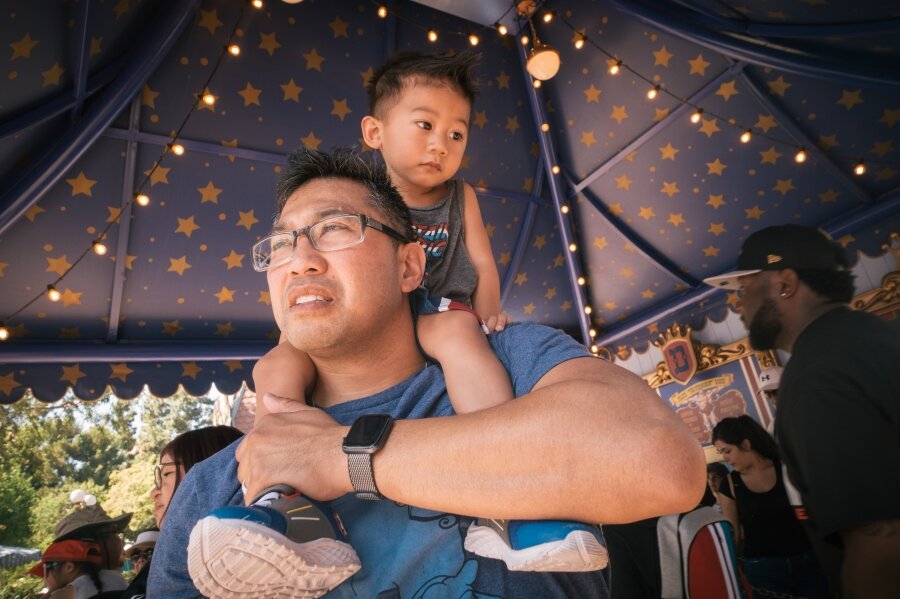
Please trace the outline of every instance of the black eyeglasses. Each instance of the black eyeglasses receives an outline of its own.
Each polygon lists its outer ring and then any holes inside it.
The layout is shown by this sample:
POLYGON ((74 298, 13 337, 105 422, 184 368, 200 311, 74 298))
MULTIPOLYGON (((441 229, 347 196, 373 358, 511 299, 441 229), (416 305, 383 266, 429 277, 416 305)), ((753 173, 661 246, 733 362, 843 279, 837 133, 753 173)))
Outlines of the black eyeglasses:
POLYGON ((136 551, 131 554, 131 561, 146 560, 151 560, 153 553, 153 548, 149 548, 142 551, 136 551))
POLYGON ((176 467, 182 463, 178 462, 162 462, 157 464, 154 470, 155 489, 160 490, 162 486, 162 471, 164 467, 176 467))
POLYGON ((287 232, 277 233, 261 240, 252 246, 252 261, 254 269, 260 273, 288 262, 292 259, 298 236, 306 236, 314 248, 323 252, 340 250, 361 243, 365 236, 365 228, 372 228, 403 242, 408 243, 415 241, 411 233, 403 234, 366 215, 361 214, 344 214, 328 217, 302 228, 287 232))

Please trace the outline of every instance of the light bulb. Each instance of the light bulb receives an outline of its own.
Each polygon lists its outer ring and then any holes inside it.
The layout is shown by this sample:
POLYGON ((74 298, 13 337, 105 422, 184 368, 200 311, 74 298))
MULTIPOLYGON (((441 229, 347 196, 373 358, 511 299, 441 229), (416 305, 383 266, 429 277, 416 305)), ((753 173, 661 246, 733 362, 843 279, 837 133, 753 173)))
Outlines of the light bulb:
POLYGON ((203 94, 202 98, 202 102, 208 106, 212 106, 216 103, 216 98, 213 94, 206 92, 208 93, 203 94))
POLYGON ((541 43, 536 43, 534 47, 530 50, 526 62, 526 69, 533 78, 545 81, 554 77, 559 70, 561 63, 561 59, 558 51, 554 48, 548 45, 541 43))
POLYGON ((570 243, 569 248, 570 252, 575 252, 577 249, 577 245, 574 243, 570 243))
POLYGON ((549 124, 545 123, 544 122, 541 126, 541 130, 544 132, 550 131, 549 130, 549 124))
POLYGON ((747 130, 741 134, 740 139, 741 143, 748 143, 751 139, 752 134, 750 129, 747 130))
POLYGON ((616 62, 609 67, 608 72, 612 75, 616 75, 620 72, 622 64, 622 60, 617 60, 616 62))
POLYGON ((106 245, 99 241, 94 241, 92 248, 97 255, 102 256, 106 254, 108 250, 106 245))
POLYGON ((558 165, 554 165, 551 169, 552 173, 555 174, 559 174, 560 170, 560 168, 558 165))
POLYGON ((585 306, 584 311, 585 314, 590 315, 592 312, 592 307, 588 305, 589 306, 585 306))
POLYGON ((236 44, 232 44, 228 46, 228 52, 233 56, 238 56, 241 52, 240 48, 241 47, 236 44))
POLYGON ((690 121, 695 124, 699 123, 701 120, 703 112, 703 109, 698 109, 690 116, 690 121))
POLYGON ((794 158, 795 162, 800 163, 805 162, 807 158, 807 154, 804 148, 802 146, 795 155, 794 158))
POLYGON ((577 280, 578 285, 581 286, 585 285, 586 281, 585 277, 581 276, 579 276, 577 280))
POLYGON ((542 18, 545 23, 550 23, 553 19, 553 14, 552 12, 548 12, 544 14, 542 18))
POLYGON ((74 489, 70 494, 69 498, 71 503, 80 503, 84 500, 85 496, 85 492, 81 489, 74 489))
POLYGON ((150 197, 145 194, 140 194, 136 196, 136 202, 141 206, 145 206, 149 205, 150 201, 150 197))
POLYGON ((593 328, 589 330, 589 335, 591 338, 595 338, 597 334, 597 331, 593 328))
POLYGON ((522 45, 526 45, 528 44, 530 40, 528 36, 526 35, 522 35, 520 38, 520 42, 522 45))
POLYGON ((49 300, 53 302, 58 302, 61 298, 61 293, 52 285, 47 285, 47 295, 49 300))
POLYGON ((866 171, 866 167, 863 160, 861 158, 860 161, 855 165, 854 169, 854 173, 858 176, 864 175, 866 171))
POLYGON ((468 40, 471 46, 476 46, 478 45, 480 41, 479 37, 475 34, 470 34, 468 38, 468 40))
POLYGON ((381 18, 386 18, 388 14, 388 9, 384 6, 380 6, 377 10, 377 15, 381 18))
POLYGON ((261 0, 252 0, 251 5, 252 3, 252 6, 258 9, 262 9, 263 7, 263 1, 261 0))
POLYGON ((599 352, 599 348, 596 344, 592 344, 591 347, 591 353, 594 354, 598 354, 599 352))
POLYGON ((500 24, 497 27, 497 29, 500 34, 500 35, 504 35, 504 36, 508 34, 508 29, 506 25, 500 24))
POLYGON ((427 37, 430 42, 436 42, 438 39, 438 35, 436 31, 434 30, 429 30, 427 34, 427 37))
POLYGON ((97 499, 95 495, 91 494, 85 494, 84 497, 84 504, 87 506, 92 506, 97 504, 97 499))
POLYGON ((534 79, 532 83, 533 87, 533 88, 537 89, 541 87, 542 83, 543 82, 539 79, 534 79))
POLYGON ((568 214, 570 209, 569 209, 568 205, 565 205, 565 204, 561 206, 561 212, 564 214, 568 214))
POLYGON ((10 337, 10 333, 8 328, 5 325, 5 323, 0 322, 0 341, 5 341, 10 337))
POLYGON ((660 89, 660 85, 656 85, 648 90, 646 95, 649 100, 652 100, 656 98, 658 94, 660 89))
POLYGON ((174 154, 180 156, 184 154, 185 153, 185 149, 183 145, 175 143, 171 145, 171 149, 174 154))

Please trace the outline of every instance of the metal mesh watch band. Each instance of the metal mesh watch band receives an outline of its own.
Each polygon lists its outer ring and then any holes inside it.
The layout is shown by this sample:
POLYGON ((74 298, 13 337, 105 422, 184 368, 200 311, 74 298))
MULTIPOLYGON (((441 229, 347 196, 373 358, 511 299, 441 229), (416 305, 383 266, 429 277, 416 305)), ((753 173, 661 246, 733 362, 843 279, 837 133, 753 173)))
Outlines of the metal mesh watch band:
POLYGON ((379 500, 383 498, 376 486, 372 466, 372 458, 373 454, 365 453, 348 453, 348 462, 350 479, 356 495, 359 499, 375 500, 379 500))

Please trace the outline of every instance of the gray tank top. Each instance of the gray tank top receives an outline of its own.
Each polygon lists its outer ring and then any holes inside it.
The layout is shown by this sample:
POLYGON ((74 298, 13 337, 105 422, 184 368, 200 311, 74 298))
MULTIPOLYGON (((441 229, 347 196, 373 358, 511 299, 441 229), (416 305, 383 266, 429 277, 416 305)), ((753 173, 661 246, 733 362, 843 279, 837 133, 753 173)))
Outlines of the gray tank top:
POLYGON ((427 208, 410 208, 419 243, 425 248, 426 258, 426 278, 424 282, 430 296, 448 298, 469 304, 477 283, 477 274, 465 248, 464 223, 464 183, 460 180, 449 180, 447 184, 448 194, 437 203, 427 208))

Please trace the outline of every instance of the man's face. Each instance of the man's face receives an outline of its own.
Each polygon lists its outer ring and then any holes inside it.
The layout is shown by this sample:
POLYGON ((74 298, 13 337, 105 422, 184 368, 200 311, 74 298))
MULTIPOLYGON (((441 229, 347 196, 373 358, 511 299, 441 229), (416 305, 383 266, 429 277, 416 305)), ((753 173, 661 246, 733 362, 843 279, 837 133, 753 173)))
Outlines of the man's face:
POLYGON ((741 320, 748 329, 750 345, 757 350, 769 350, 777 347, 777 340, 783 328, 781 311, 771 296, 772 288, 770 280, 771 272, 762 272, 740 277, 741 291, 741 320))
MULTIPOLYGON (((290 343, 309 354, 342 347, 358 347, 359 341, 365 339, 370 341, 378 335, 377 331, 406 304, 400 285, 400 267, 397 249, 389 236, 367 227, 364 240, 358 244, 341 250, 322 252, 313 248, 305 235, 297 238, 292 260, 267 271, 273 313, 282 332, 290 343)), ((329 216, 362 213, 383 222, 385 218, 373 209, 366 200, 367 191, 361 184, 343 179, 316 179, 297 189, 287 200, 275 230, 288 231, 308 226, 329 216)))

